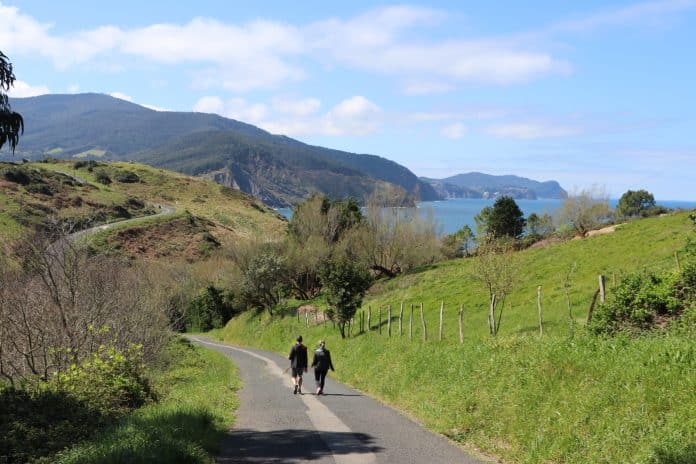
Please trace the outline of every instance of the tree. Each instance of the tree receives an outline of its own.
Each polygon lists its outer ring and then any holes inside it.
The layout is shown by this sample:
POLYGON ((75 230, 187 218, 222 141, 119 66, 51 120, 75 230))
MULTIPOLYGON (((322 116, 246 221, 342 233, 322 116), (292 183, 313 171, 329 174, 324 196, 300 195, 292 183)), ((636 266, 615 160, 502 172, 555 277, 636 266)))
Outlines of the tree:
POLYGON ((15 78, 12 65, 6 56, 0 50, 0 150, 7 142, 14 153, 19 137, 23 133, 24 127, 24 122, 22 116, 18 113, 12 111, 7 93, 14 84, 15 78))
POLYGON ((255 247, 254 253, 246 260, 237 261, 243 275, 242 287, 239 291, 242 300, 247 304, 253 307, 267 310, 269 315, 273 315, 273 309, 287 296, 287 269, 285 260, 276 249, 276 244, 266 243, 255 247))
POLYGON ((531 213, 527 219, 527 232, 529 236, 536 238, 541 238, 551 234, 554 230, 553 219, 547 212, 540 216, 535 213, 531 213))
POLYGON ((636 191, 629 190, 624 193, 619 200, 617 207, 617 215, 623 217, 631 217, 639 215, 650 208, 654 207, 656 203, 653 194, 645 190, 641 189, 636 191))
POLYGON ((450 259, 458 257, 464 257, 469 255, 469 247, 474 239, 474 233, 468 225, 464 225, 462 228, 453 234, 446 235, 442 240, 442 251, 445 256, 450 259))
POLYGON ((518 257, 510 243, 500 240, 490 240, 478 245, 473 278, 482 284, 488 294, 490 304, 488 321, 490 334, 495 337, 499 330, 506 298, 512 291, 517 282, 519 273, 519 266, 518 257))
POLYGON ((579 237, 585 237, 587 233, 609 219, 611 215, 609 205, 608 197, 603 188, 595 187, 591 188, 593 189, 585 190, 571 194, 564 202, 559 210, 559 221, 561 225, 569 226, 579 237))
POLYGON ((345 326, 353 317, 357 309, 361 306, 364 295, 371 285, 372 280, 368 270, 358 263, 345 258, 328 260, 322 265, 320 273, 322 280, 327 291, 327 300, 330 306, 328 313, 329 317, 336 322, 343 338, 345 338, 345 326))
POLYGON ((525 221, 523 214, 521 210, 513 198, 508 196, 501 196, 495 202, 492 208, 488 207, 484 208, 475 219, 488 236, 489 235, 493 238, 500 238, 505 236, 513 238, 519 238, 524 231, 525 221))

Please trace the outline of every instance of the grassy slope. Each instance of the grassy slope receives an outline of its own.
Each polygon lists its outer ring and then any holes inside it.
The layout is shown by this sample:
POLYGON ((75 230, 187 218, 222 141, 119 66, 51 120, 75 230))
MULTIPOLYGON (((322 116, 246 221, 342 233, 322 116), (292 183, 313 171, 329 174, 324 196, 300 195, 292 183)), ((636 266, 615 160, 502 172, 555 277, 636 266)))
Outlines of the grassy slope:
POLYGON ((49 169, 53 169, 81 177, 97 186, 104 191, 127 194, 141 198, 150 203, 162 203, 190 211, 193 215, 218 222, 235 230, 238 234, 245 235, 261 232, 277 232, 285 227, 274 211, 249 195, 219 185, 202 179, 181 174, 136 163, 118 162, 105 163, 107 171, 128 171, 136 173, 142 181, 138 183, 125 183, 114 182, 106 187, 96 182, 95 173, 101 168, 96 168, 92 173, 84 169, 74 170, 72 162, 60 162, 58 163, 37 163, 33 164, 49 169))
MULTIPOLYGON (((180 212, 187 210, 195 217, 205 219, 209 224, 208 229, 223 243, 236 240, 240 236, 260 235, 273 236, 282 233, 285 227, 284 221, 272 210, 250 196, 205 180, 139 164, 114 162, 103 163, 92 172, 84 168, 74 169, 74 163, 60 161, 53 163, 28 163, 25 167, 48 171, 55 171, 75 176, 89 182, 89 186, 63 186, 60 195, 49 197, 30 193, 23 187, 12 183, 0 181, 0 237, 3 243, 9 243, 25 234, 33 217, 27 216, 29 210, 24 205, 34 204, 55 207, 58 196, 65 198, 57 212, 58 216, 64 218, 84 217, 94 213, 94 203, 105 206, 127 204, 128 198, 138 198, 148 205, 163 204, 174 206, 180 212), (96 172, 105 170, 113 179, 116 173, 127 171, 137 174, 141 181, 136 183, 122 183, 115 181, 108 186, 96 182, 96 172), (78 196, 82 199, 81 207, 74 207, 68 200, 78 196), (23 214, 28 220, 18 220, 23 214)), ((175 220, 181 216, 156 218, 158 222, 175 220)), ((111 230, 102 235, 102 241, 107 241, 105 237, 118 231, 111 230)), ((135 215, 146 213, 144 209, 139 211, 130 211, 135 215)), ((43 219, 46 213, 40 212, 36 219, 43 219)), ((128 227, 137 227, 136 223, 128 227)))
POLYGON ((91 440, 59 455, 57 463, 166 463, 177 462, 200 463, 212 462, 223 435, 233 421, 233 412, 238 405, 235 393, 239 386, 236 369, 229 360, 219 353, 194 347, 180 340, 168 348, 168 362, 151 372, 154 387, 160 396, 159 401, 137 410, 112 427, 99 434, 91 440))
POLYGON ((673 254, 683 243, 689 228, 685 214, 632 222, 619 228, 616 233, 519 253, 522 264, 518 289, 511 297, 512 309, 506 310, 498 340, 489 339, 484 297, 470 277, 472 260, 457 260, 374 286, 367 301, 373 307, 424 302, 430 340, 421 342, 418 319, 414 320, 414 340, 371 333, 342 341, 332 327, 306 327, 293 316, 270 320, 262 315, 244 314, 215 335, 225 340, 269 348, 284 353, 298 331, 309 341, 325 338, 336 359, 337 377, 410 413, 430 427, 470 447, 480 449, 507 462, 658 462, 663 463, 696 462, 696 348, 692 335, 653 335, 632 339, 597 339, 580 330, 572 340, 568 338, 568 318, 560 276, 572 262, 578 263, 571 294, 577 322, 582 323, 600 271, 610 276, 638 268, 668 268, 674 265, 673 254), (537 336, 536 285, 544 287, 545 336, 537 336), (437 314, 441 298, 446 303, 445 338, 441 343, 433 339, 437 332, 437 314), (460 303, 465 305, 465 344, 459 345, 457 339, 456 310, 460 303))

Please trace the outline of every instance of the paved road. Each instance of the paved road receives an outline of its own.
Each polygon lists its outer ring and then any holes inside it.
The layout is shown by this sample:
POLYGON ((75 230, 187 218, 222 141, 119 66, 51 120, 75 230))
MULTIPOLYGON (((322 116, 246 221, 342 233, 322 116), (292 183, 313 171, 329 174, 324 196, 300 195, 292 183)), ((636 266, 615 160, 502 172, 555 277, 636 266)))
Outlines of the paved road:
POLYGON ((142 220, 174 214, 176 210, 174 207, 156 204, 152 206, 160 210, 156 214, 145 216, 140 216, 95 226, 93 227, 69 234, 67 238, 72 241, 90 235, 99 231, 106 230, 115 226, 121 226, 125 224, 136 222, 142 220))
MULTIPOLYGON (((190 336, 191 340, 208 348, 222 352, 232 359, 239 368, 243 387, 239 392, 240 405, 235 425, 223 442, 219 463, 258 463, 291 464, 307 462, 323 464, 364 464, 381 463, 418 464, 481 463, 441 436, 432 433, 390 408, 327 377, 324 396, 315 396, 313 375, 306 375, 304 395, 292 395, 290 375, 283 373, 289 362, 279 355, 261 350, 224 345, 199 336, 190 336)), ((336 368, 340 370, 340 360, 335 360, 336 368)))

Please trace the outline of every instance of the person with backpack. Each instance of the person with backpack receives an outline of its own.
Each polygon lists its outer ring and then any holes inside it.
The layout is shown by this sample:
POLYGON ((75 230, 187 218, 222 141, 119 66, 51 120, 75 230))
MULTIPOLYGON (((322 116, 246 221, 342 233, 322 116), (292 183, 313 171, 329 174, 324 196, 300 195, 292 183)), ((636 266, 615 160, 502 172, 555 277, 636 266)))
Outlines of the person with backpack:
POLYGON ((329 369, 334 370, 329 350, 325 346, 325 340, 320 340, 318 349, 314 353, 312 364, 315 371, 315 379, 317 388, 316 393, 318 395, 322 395, 325 383, 325 378, 329 369))
POLYGON ((303 372, 307 372, 308 361, 307 348, 302 343, 302 337, 301 335, 297 337, 297 343, 292 347, 288 358, 291 362, 291 368, 294 387, 293 394, 302 393, 301 388, 302 388, 303 372))

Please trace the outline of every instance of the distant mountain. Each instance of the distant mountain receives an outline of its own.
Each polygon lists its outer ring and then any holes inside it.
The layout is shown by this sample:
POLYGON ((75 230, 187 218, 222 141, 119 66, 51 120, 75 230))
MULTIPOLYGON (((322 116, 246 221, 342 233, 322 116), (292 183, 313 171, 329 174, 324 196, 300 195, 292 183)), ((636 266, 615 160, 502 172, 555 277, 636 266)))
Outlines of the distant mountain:
POLYGON ((469 173, 461 174, 442 179, 421 178, 422 181, 429 183, 442 198, 485 198, 506 195, 519 199, 554 198, 560 199, 567 198, 567 192, 561 187, 557 181, 551 181, 541 182, 513 175, 496 176, 475 172, 469 173))
POLYGON ((24 116, 25 132, 14 156, 39 159, 49 155, 57 158, 133 160, 193 175, 203 176, 252 194, 273 206, 287 206, 317 191, 335 197, 351 196, 362 199, 377 188, 389 184, 398 185, 417 200, 432 200, 440 198, 432 187, 403 166, 379 156, 352 153, 309 145, 284 136, 273 135, 255 126, 211 114, 187 112, 160 112, 102 94, 77 94, 73 95, 51 95, 11 100, 12 108, 24 116))

